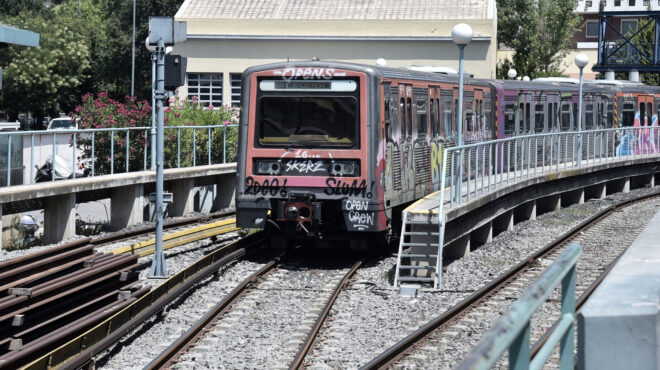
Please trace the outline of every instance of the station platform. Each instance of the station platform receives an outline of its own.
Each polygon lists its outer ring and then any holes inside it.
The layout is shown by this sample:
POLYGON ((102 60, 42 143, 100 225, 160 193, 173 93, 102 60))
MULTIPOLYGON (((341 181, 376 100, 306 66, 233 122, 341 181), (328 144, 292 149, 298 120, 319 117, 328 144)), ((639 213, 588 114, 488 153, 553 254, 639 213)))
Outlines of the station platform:
POLYGON ((578 318, 578 368, 583 370, 624 369, 660 369, 660 212, 658 212, 645 229, 622 256, 609 274, 591 296, 580 312, 578 318))

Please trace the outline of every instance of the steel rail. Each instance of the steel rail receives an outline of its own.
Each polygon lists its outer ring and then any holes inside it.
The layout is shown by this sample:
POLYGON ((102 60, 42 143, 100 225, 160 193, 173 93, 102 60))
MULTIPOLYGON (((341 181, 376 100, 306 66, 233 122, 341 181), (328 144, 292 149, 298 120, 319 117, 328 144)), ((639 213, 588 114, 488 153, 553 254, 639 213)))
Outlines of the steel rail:
POLYGON ((590 227, 617 210, 635 203, 660 196, 660 192, 655 192, 640 197, 618 202, 600 211, 581 223, 514 266, 506 272, 449 309, 406 337, 399 341, 362 367, 362 369, 383 369, 397 361, 409 351, 419 342, 436 330, 443 327, 461 315, 474 305, 484 300, 495 293, 502 286, 514 278, 527 267, 532 265, 551 252, 565 245, 573 239, 578 236, 579 232, 590 227))
POLYGON ((318 334, 338 296, 340 293, 346 286, 355 273, 362 265, 364 261, 358 261, 353 266, 344 276, 338 284, 316 321, 313 327, 293 361, 289 367, 290 370, 296 370, 300 368, 307 354, 310 350, 318 334))
POLYGON ((51 257, 70 250, 75 249, 90 243, 92 238, 83 238, 70 242, 64 243, 61 245, 25 255, 20 257, 10 259, 0 262, 0 271, 8 271, 8 269, 16 269, 43 259, 51 257))
POLYGON ((196 342, 213 323, 217 321, 220 316, 244 294, 250 284, 271 271, 278 264, 281 258, 277 257, 252 274, 242 282, 210 310, 199 320, 173 343, 146 366, 145 369, 158 369, 167 368, 171 365, 196 342))
POLYGON ((184 270, 173 276, 160 285, 107 319, 55 349, 48 352, 24 367, 28 369, 46 369, 52 367, 59 367, 63 369, 76 369, 90 362, 99 353, 106 349, 155 314, 161 312, 163 308, 204 278, 214 273, 222 266, 263 245, 263 237, 261 233, 256 233, 215 251, 203 257, 184 270))
MULTIPOLYGON (((147 226, 136 229, 119 233, 115 233, 96 238, 92 238, 90 242, 95 245, 106 244, 119 241, 149 233, 155 232, 155 226, 147 226)), ((218 212, 207 215, 168 221, 164 223, 164 228, 168 229, 202 222, 214 219, 235 216, 235 211, 230 211, 228 212, 218 212)))
MULTIPOLYGON (((605 278, 611 271, 622 256, 628 249, 627 248, 619 254, 605 269, 598 277, 582 294, 577 300, 575 308, 576 316, 588 299, 605 278)), ((544 345, 555 330, 557 326, 557 322, 555 322, 541 337, 533 346, 530 352, 530 358, 533 359, 544 345)))

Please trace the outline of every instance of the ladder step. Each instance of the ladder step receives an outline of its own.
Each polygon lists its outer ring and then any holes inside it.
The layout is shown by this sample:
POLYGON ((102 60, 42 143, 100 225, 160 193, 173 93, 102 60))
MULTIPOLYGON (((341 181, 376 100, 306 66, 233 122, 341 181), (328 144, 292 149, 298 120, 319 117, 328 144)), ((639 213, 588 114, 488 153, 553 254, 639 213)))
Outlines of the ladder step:
POLYGON ((424 236, 438 236, 439 234, 437 231, 433 232, 428 231, 430 232, 416 231, 414 232, 404 231, 403 235, 406 236, 413 236, 417 235, 424 236))
POLYGON ((435 266, 422 266, 406 265, 402 265, 398 268, 404 270, 435 270, 435 266))
POLYGON ((399 276, 398 281, 413 281, 420 282, 422 281, 427 282, 425 281, 431 282, 435 281, 435 278, 431 277, 425 278, 427 277, 400 277, 399 276))
POLYGON ((405 221, 406 226, 407 225, 435 225, 435 223, 430 221, 414 221, 409 220, 405 221))
POLYGON ((417 246, 426 247, 430 247, 435 246, 431 243, 422 243, 408 242, 404 242, 400 244, 403 246, 417 246))
POLYGON ((437 258, 437 255, 433 254, 401 254, 400 257, 403 258, 437 258))

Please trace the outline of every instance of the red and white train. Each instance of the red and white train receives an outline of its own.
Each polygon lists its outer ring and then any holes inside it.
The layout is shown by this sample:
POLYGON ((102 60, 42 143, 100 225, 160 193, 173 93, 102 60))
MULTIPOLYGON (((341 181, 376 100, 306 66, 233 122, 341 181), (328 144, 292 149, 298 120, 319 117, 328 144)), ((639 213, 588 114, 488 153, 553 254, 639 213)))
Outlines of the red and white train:
MULTIPOLYGON (((401 208, 439 188, 443 148, 455 145, 457 136, 456 113, 458 93, 458 75, 446 75, 380 66, 318 61, 280 63, 253 67, 244 72, 242 84, 242 111, 239 130, 238 180, 236 198, 238 227, 264 228, 289 239, 343 239, 388 232, 401 208)), ((523 81, 491 80, 465 78, 463 135, 465 144, 526 134, 577 130, 578 85, 567 80, 523 81)), ((584 84, 582 121, 584 130, 637 125, 656 125, 660 103, 660 88, 636 83, 603 82, 584 84)))

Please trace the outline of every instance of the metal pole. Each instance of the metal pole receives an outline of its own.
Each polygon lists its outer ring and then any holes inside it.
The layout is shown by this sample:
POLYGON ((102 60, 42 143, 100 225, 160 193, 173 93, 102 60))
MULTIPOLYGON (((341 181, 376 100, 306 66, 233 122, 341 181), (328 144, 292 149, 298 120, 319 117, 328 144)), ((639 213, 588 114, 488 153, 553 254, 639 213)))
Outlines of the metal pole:
POLYGON ((578 144, 577 142, 578 150, 578 161, 577 165, 581 167, 582 155, 582 136, 581 138, 582 130, 582 108, 583 74, 583 67, 581 67, 579 77, 579 93, 578 116, 578 144))
MULTIPOLYGON (((458 45, 459 49, 459 85, 458 98, 457 121, 457 145, 459 148, 463 145, 462 130, 463 98, 463 69, 464 51, 465 45, 458 45)), ((457 164, 456 189, 457 193, 457 197, 461 198, 462 170, 462 156, 459 156, 460 160, 457 164)), ((459 149, 460 153, 463 149, 459 149)))
POLYGON ((155 102, 155 93, 154 93, 156 86, 156 55, 155 52, 152 56, 152 114, 151 137, 151 170, 154 171, 156 170, 156 125, 155 102))
POLYGON ((136 0, 133 0, 133 16, 132 45, 132 55, 131 78, 131 97, 135 96, 134 93, 134 86, 135 64, 135 41, 136 33, 135 29, 136 17, 136 0))
POLYGON ((156 173, 156 242, 154 258, 152 262, 151 271, 149 277, 154 278, 163 278, 167 276, 167 272, 163 250, 163 215, 164 211, 163 202, 163 167, 164 155, 163 151, 164 145, 164 100, 166 97, 164 86, 164 78, 165 70, 164 66, 165 48, 162 38, 158 40, 157 53, 157 78, 155 95, 157 102, 157 138, 156 142, 157 146, 156 150, 157 154, 156 173))
POLYGON ((81 15, 81 0, 78 0, 78 16, 80 19, 81 15))

